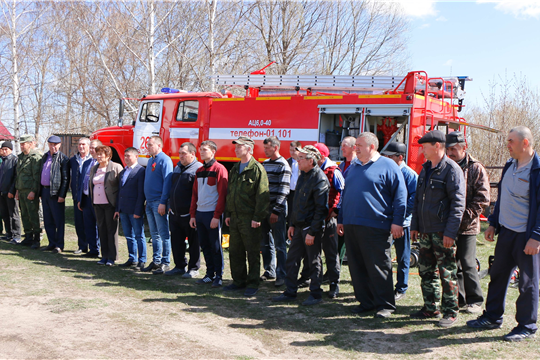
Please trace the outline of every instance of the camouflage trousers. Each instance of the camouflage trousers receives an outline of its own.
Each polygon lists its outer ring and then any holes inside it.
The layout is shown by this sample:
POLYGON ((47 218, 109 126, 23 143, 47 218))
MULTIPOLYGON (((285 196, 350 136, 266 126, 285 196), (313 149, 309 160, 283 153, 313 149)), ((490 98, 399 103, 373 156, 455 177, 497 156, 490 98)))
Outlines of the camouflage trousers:
POLYGON ((34 200, 28 200, 27 197, 30 192, 29 190, 19 190, 19 204, 21 212, 20 211, 25 237, 30 236, 41 233, 40 219, 40 215, 39 196, 35 195, 34 200))
POLYGON ((450 248, 445 248, 443 244, 443 238, 442 233, 419 234, 420 255, 419 256, 419 272, 421 279, 421 285, 425 307, 427 311, 436 311, 441 298, 439 279, 442 285, 442 302, 440 308, 442 313, 445 315, 457 316, 459 310, 458 303, 457 266, 455 255, 457 250, 455 244, 450 248))

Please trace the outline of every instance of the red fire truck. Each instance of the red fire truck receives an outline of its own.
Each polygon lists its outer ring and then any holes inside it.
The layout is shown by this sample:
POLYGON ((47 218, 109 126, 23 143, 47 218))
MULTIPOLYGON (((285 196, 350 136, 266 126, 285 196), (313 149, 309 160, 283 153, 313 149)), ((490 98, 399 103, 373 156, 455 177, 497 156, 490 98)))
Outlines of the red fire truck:
POLYGON ((414 71, 401 76, 266 75, 263 70, 247 75, 217 75, 212 78, 223 89, 219 92, 188 92, 164 88, 161 94, 151 95, 141 98, 136 119, 131 125, 122 125, 123 101, 121 101, 119 126, 104 128, 93 133, 91 138, 100 140, 113 148, 115 161, 123 163, 123 154, 126 147, 135 146, 140 152, 139 163, 146 165, 148 154, 146 146, 148 139, 154 135, 159 135, 164 141, 164 151, 176 164, 180 144, 189 141, 197 147, 203 140, 212 140, 219 146, 215 157, 218 161, 231 164, 236 161, 232 140, 240 136, 248 136, 255 140, 254 156, 261 161, 265 158, 262 141, 269 136, 277 136, 281 141, 285 157, 290 141, 301 141, 303 145, 319 142, 325 143, 330 148, 330 158, 337 161, 343 160, 340 151, 340 141, 347 136, 355 136, 364 131, 374 132, 380 140, 380 151, 389 141, 398 141, 407 144, 407 164, 418 172, 424 160, 418 139, 433 128, 438 128, 446 132, 455 129, 464 130, 469 124, 457 114, 462 110, 465 81, 471 80, 467 77, 441 78, 430 78, 425 71, 414 71), (229 90, 234 87, 245 90, 245 96, 233 95, 229 90))

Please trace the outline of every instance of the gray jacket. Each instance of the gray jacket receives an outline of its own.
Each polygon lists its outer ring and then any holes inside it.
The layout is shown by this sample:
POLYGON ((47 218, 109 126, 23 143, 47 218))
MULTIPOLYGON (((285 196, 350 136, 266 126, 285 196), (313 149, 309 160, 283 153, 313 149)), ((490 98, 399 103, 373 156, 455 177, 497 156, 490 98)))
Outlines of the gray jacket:
POLYGON ((416 195, 412 216, 411 231, 418 231, 421 233, 437 233, 441 232, 445 236, 456 239, 465 208, 466 192, 466 186, 462 169, 452 160, 445 155, 436 168, 432 169, 428 179, 426 179, 427 170, 431 169, 431 162, 427 161, 424 165, 418 179, 416 195))

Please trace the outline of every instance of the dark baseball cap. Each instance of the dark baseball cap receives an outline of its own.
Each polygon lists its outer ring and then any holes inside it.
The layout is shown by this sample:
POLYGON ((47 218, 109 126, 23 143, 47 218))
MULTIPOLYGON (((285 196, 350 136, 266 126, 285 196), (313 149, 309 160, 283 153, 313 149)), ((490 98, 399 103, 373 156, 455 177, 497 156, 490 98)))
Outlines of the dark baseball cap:
POLYGON ((387 146, 385 150, 380 153, 383 155, 388 155, 386 156, 405 154, 406 152, 406 145, 402 143, 394 142, 390 142, 387 146))
POLYGON ((420 139, 418 141, 419 144, 428 143, 433 143, 435 142, 444 143, 446 142, 446 138, 444 134, 444 133, 439 130, 434 130, 427 133, 420 139))
POLYGON ((446 135, 446 147, 451 147, 459 143, 465 143, 465 138, 462 132, 458 131, 455 131, 451 133, 446 135))

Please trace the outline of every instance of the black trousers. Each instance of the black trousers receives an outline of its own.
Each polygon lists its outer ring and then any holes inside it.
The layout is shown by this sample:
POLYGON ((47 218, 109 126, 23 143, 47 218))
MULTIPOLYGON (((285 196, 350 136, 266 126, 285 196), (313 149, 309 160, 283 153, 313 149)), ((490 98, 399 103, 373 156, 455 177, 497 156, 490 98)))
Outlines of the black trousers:
POLYGON ((101 248, 102 258, 113 262, 117 260, 118 256, 118 231, 119 221, 118 219, 114 219, 115 207, 109 204, 93 204, 97 222, 99 235, 101 242, 101 248))
MULTIPOLYGON (((340 277, 340 270, 342 257, 341 256, 341 251, 342 247, 339 246, 339 238, 337 234, 337 218, 332 218, 326 221, 325 228, 322 238, 322 251, 323 249, 327 270, 326 274, 330 283, 339 283, 340 277)), ((303 263, 303 267, 300 278, 305 279, 309 279, 309 263, 305 257, 303 263)))
POLYGON ((348 263, 350 273, 356 298, 364 308, 380 310, 384 309, 395 310, 394 286, 392 276, 391 252, 392 238, 389 230, 380 229, 361 225, 344 225, 344 233, 348 263))
POLYGON ((185 269, 188 265, 188 271, 193 270, 198 270, 200 267, 200 256, 201 250, 196 229, 191 228, 189 224, 190 216, 181 217, 180 215, 169 213, 169 227, 171 234, 171 245, 174 261, 177 268, 185 269), (188 248, 189 256, 189 264, 185 255, 186 253, 186 238, 188 239, 189 249, 188 248))
POLYGON ((0 217, 2 218, 6 232, 6 236, 9 238, 16 238, 20 239, 21 235, 21 223, 18 206, 18 201, 13 198, 9 198, 7 193, 2 193, 0 196, 0 217))
POLYGON ((322 292, 321 286, 322 282, 322 262, 321 258, 322 240, 322 231, 315 236, 314 244, 310 246, 305 244, 305 238, 308 232, 299 227, 295 227, 289 250, 287 254, 286 269, 287 275, 285 283, 287 288, 285 294, 292 296, 296 296, 298 287, 297 280, 299 269, 303 258, 306 257, 309 264, 309 276, 311 280, 310 287, 311 295, 315 298, 322 298, 322 292))
POLYGON ((526 255, 523 250, 528 240, 525 233, 518 233, 503 227, 502 227, 497 240, 494 262, 490 271, 490 280, 486 302, 486 307, 485 315, 493 321, 502 324, 505 307, 506 292, 514 269, 517 265, 520 271, 519 284, 519 296, 516 302, 516 320, 521 327, 525 327, 534 332, 538 329, 536 324, 538 316, 540 269, 540 254, 532 255, 526 255))
POLYGON ((59 203, 58 200, 58 196, 51 196, 50 191, 50 187, 44 186, 42 188, 41 197, 43 212, 43 221, 49 243, 49 246, 57 247, 63 250, 64 248, 65 220, 65 202, 59 203))
POLYGON ((457 270, 457 277, 459 293, 459 304, 461 305, 474 304, 481 305, 484 301, 476 264, 476 235, 458 235, 456 244, 457 248, 456 252, 457 270))

